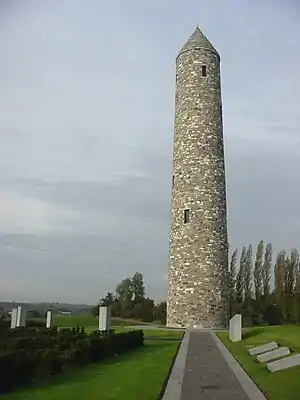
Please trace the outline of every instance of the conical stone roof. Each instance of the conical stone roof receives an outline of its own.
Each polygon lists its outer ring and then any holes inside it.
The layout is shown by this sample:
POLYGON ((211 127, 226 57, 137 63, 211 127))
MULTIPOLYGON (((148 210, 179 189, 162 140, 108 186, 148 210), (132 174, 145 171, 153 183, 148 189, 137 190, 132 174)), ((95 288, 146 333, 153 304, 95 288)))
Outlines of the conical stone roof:
POLYGON ((179 52, 178 56, 182 53, 186 51, 198 48, 204 49, 215 53, 218 57, 220 57, 218 52, 217 51, 206 37, 199 28, 198 26, 197 26, 194 32, 179 52))

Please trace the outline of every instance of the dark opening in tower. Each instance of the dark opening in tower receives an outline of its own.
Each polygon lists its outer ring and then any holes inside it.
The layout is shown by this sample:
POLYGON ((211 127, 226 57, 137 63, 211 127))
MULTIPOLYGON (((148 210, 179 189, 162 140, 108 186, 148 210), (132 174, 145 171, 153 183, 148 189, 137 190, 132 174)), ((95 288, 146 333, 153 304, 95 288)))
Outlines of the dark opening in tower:
POLYGON ((206 65, 202 65, 202 76, 205 77, 207 76, 207 66, 206 65))
POLYGON ((189 211, 191 210, 187 209, 185 210, 184 211, 184 223, 189 223, 190 219, 189 211))

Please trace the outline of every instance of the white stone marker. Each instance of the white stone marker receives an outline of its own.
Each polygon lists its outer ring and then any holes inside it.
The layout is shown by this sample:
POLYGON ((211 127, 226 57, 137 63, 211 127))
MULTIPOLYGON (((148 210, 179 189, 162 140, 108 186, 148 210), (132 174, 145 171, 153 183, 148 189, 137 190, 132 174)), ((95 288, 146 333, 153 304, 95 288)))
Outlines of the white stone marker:
POLYGON ((17 308, 13 308, 11 314, 11 329, 15 329, 17 325, 17 315, 18 311, 17 308))
POLYGON ((48 310, 50 311, 47 311, 46 327, 47 328, 51 328, 52 316, 52 311, 48 310))
POLYGON ((267 364, 267 367, 270 372, 274 372, 279 371, 290 368, 295 366, 299 366, 300 364, 300 354, 296 354, 289 357, 284 358, 267 364))
POLYGON ((22 327, 26 327, 27 310, 27 309, 23 307, 22 306, 21 319, 21 325, 22 327))
POLYGON ((110 330, 110 307, 108 306, 100 306, 99 309, 99 331, 105 331, 110 330))
POLYGON ((278 347, 277 349, 263 353, 257 356, 257 360, 261 363, 265 362, 289 355, 290 355, 290 349, 286 347, 278 347))
POLYGON ((242 315, 240 314, 236 314, 230 319, 229 326, 229 339, 233 342, 241 341, 242 339, 242 315))
POLYGON ((258 346, 254 347, 249 349, 248 352, 251 355, 256 355, 270 351, 275 349, 278 348, 278 344, 275 342, 268 342, 268 343, 258 346))
POLYGON ((17 311, 17 321, 16 326, 19 327, 25 327, 26 325, 26 318, 27 312, 25 308, 21 306, 18 306, 17 311))
POLYGON ((17 309, 16 325, 16 327, 19 327, 20 326, 21 310, 21 306, 18 306, 17 309))

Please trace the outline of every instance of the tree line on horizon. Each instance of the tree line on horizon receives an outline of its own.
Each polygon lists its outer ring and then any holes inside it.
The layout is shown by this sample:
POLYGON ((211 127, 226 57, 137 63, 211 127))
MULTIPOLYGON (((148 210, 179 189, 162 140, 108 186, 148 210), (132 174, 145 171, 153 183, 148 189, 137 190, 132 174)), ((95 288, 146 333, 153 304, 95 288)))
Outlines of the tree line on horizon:
POLYGON ((292 323, 296 323, 300 322, 300 270, 299 253, 294 247, 289 255, 285 250, 280 250, 275 259, 275 263, 273 265, 273 253, 272 244, 270 243, 265 247, 262 239, 257 246, 255 257, 253 257, 253 252, 252 245, 242 247, 239 259, 238 258, 238 249, 234 250, 231 256, 229 267, 230 316, 240 312, 243 316, 245 326, 246 325, 269 323, 271 324, 292 323), (274 278, 274 285, 271 286, 272 274, 274 278))
POLYGON ((126 319, 133 319, 145 322, 158 322, 162 324, 166 324, 166 303, 165 301, 155 304, 154 300, 146 296, 143 274, 141 272, 137 272, 131 277, 127 277, 120 282, 117 286, 114 293, 108 292, 105 297, 101 298, 97 305, 93 308, 93 314, 98 316, 99 310, 99 306, 110 306, 111 310, 111 317, 118 317, 126 319))

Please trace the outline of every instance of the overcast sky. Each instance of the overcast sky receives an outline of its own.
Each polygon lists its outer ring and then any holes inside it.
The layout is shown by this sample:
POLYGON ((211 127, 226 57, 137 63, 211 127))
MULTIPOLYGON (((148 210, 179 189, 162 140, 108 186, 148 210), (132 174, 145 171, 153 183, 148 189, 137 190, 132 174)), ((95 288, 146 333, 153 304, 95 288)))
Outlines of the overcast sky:
POLYGON ((230 244, 232 248, 252 243, 255 247, 260 239, 273 243, 276 249, 295 247, 300 248, 300 116, 299 112, 300 90, 300 6, 298 0, 184 0, 108 0, 0 0, 0 299, 5 300, 30 301, 61 301, 94 303, 108 291, 112 291, 120 280, 138 270, 143 272, 149 295, 159 300, 166 298, 166 281, 170 211, 172 142, 173 138, 175 56, 198 24, 221 54, 228 208, 228 221, 230 244))

